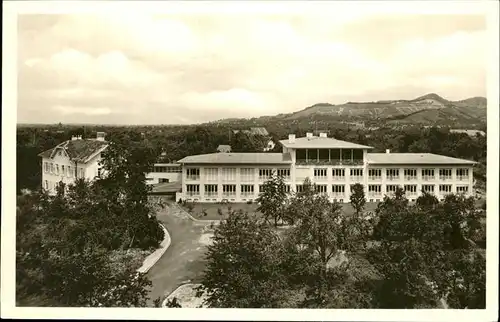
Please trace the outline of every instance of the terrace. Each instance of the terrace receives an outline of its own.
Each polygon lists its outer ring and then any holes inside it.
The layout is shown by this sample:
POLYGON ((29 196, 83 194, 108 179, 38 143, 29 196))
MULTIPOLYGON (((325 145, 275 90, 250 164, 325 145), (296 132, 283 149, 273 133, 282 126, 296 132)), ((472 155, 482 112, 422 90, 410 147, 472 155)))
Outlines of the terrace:
POLYGON ((363 149, 296 149, 296 164, 299 165, 362 165, 364 161, 363 153, 363 149))

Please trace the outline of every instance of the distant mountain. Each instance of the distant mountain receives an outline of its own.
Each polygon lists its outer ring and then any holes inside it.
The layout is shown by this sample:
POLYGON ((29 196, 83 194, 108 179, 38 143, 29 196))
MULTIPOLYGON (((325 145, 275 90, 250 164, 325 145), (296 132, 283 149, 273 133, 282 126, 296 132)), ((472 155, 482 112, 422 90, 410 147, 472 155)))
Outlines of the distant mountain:
MULTIPOLYGON (((336 105, 325 103, 316 104, 301 111, 295 112, 285 118, 290 120, 317 115, 336 116, 340 118, 346 118, 359 121, 373 119, 397 119, 402 120, 407 116, 409 117, 418 113, 422 113, 431 115, 442 114, 460 115, 466 118, 485 118, 486 114, 483 109, 486 105, 486 98, 473 98, 457 102, 449 101, 436 94, 432 93, 417 98, 412 100, 388 100, 373 102, 348 102, 344 104, 336 105), (440 113, 435 112, 439 109, 440 113)), ((417 119, 426 119, 426 116, 417 119)))
MULTIPOLYGON (((411 100, 384 100, 373 102, 348 102, 344 104, 317 103, 302 110, 292 113, 258 117, 247 121, 255 125, 260 124, 264 125, 269 122, 289 123, 322 121, 327 122, 369 122, 406 123, 448 125, 457 126, 475 124, 482 124, 486 122, 486 109, 487 101, 485 97, 475 97, 457 101, 450 101, 434 93, 430 93, 411 100)), ((222 123, 240 122, 245 120, 225 119, 217 122, 222 123)))

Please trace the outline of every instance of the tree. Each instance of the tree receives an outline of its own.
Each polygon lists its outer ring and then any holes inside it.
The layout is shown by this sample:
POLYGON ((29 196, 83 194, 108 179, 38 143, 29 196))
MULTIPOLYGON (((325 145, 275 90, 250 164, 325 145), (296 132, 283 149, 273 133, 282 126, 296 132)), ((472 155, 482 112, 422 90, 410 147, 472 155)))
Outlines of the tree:
POLYGON ((356 215, 359 215, 363 210, 366 202, 364 188, 360 183, 357 183, 351 186, 351 190, 350 201, 352 206, 355 210, 356 211, 356 215))
POLYGON ((232 213, 216 227, 212 245, 208 246, 206 257, 207 261, 206 269, 202 278, 199 294, 206 292, 207 296, 206 303, 209 307, 216 307, 223 308, 232 307, 243 308, 278 307, 284 295, 283 290, 286 284, 279 268, 281 259, 278 255, 280 247, 279 239, 275 232, 264 222, 253 215, 239 211, 232 213))
POLYGON ((256 200, 259 205, 256 211, 260 211, 263 214, 266 221, 274 220, 274 226, 277 227, 279 219, 283 219, 283 213, 285 208, 285 204, 287 199, 286 186, 284 182, 283 177, 273 174, 271 178, 264 182, 263 187, 263 191, 261 192, 256 200))

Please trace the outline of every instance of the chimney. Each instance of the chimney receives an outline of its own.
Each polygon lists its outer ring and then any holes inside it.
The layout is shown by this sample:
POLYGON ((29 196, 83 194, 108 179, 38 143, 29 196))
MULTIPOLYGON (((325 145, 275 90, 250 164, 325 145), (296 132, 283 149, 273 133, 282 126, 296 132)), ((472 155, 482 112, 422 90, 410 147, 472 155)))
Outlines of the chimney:
POLYGON ((307 132, 306 135, 307 138, 312 138, 313 137, 313 133, 311 132, 307 132))
POLYGON ((96 140, 99 141, 105 141, 105 132, 97 132, 96 136, 96 140))
POLYGON ((319 134, 320 138, 327 138, 327 133, 321 133, 319 134))
POLYGON ((295 143, 295 134, 289 134, 289 138, 288 139, 289 143, 295 143))
POLYGON ((77 140, 78 140, 78 137, 76 136, 72 136, 71 139, 72 141, 77 140))
POLYGON ((390 153, 390 149, 386 149, 386 154, 389 154, 390 153))

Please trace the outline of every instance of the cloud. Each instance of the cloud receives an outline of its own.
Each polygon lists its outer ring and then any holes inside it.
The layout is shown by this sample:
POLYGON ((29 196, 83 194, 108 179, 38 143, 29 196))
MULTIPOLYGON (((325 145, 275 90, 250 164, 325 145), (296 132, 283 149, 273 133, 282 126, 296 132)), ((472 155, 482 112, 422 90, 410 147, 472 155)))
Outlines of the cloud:
POLYGON ((66 122, 149 123, 203 122, 226 117, 245 117, 292 112, 318 102, 342 103, 348 100, 357 101, 384 99, 412 98, 434 91, 450 99, 461 99, 467 96, 485 96, 486 52, 485 18, 477 15, 385 15, 343 10, 339 12, 261 14, 194 14, 146 15, 137 13, 102 15, 26 15, 19 17, 18 86, 18 122, 46 122, 50 120, 66 122))

